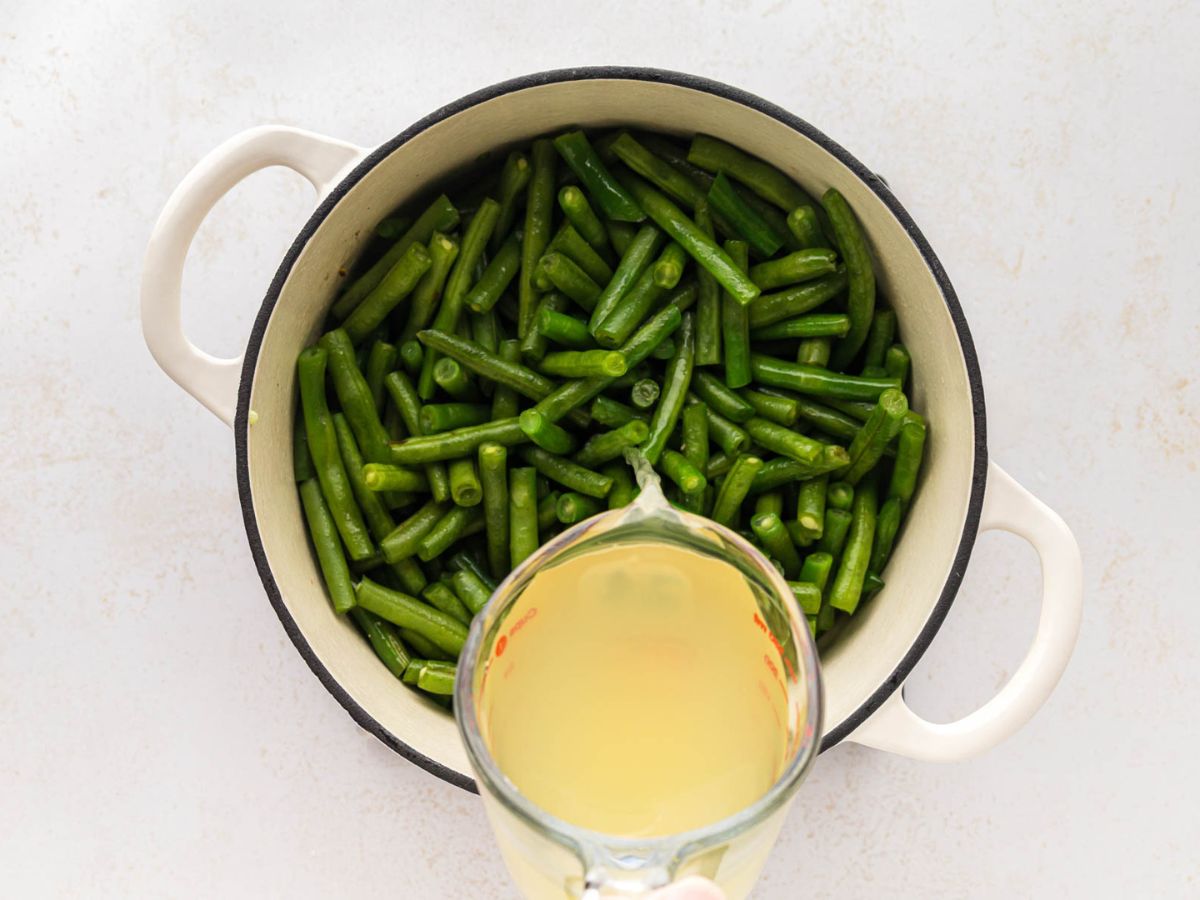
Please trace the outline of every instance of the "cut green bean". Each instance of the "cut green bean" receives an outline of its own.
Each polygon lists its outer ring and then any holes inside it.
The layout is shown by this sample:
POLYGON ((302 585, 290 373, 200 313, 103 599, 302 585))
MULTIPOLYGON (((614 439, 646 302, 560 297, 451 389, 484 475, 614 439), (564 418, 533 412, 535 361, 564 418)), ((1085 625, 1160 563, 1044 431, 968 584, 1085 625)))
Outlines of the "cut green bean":
POLYGON ((897 343, 887 349, 883 366, 886 376, 899 380, 902 386, 906 383, 911 369, 911 357, 907 349, 904 345, 897 343))
POLYGON ((796 519, 805 538, 810 542, 817 540, 823 535, 826 507, 826 497, 828 485, 828 475, 822 475, 802 483, 797 493, 797 512, 796 519))
POLYGON ((377 287, 413 246, 424 244, 429 241, 435 232, 449 232, 459 224, 459 214, 447 196, 443 194, 435 199, 399 240, 340 296, 333 306, 332 313, 336 320, 345 320, 368 295, 377 287))
POLYGON ((740 426, 726 419, 710 407, 705 410, 711 441, 721 448, 723 452, 731 456, 735 456, 750 446, 751 438, 748 432, 740 426))
POLYGON ((890 557, 904 512, 904 502, 898 497, 890 497, 879 507, 874 542, 871 550, 868 571, 877 574, 883 571, 890 557))
POLYGON ((863 348, 863 366, 864 374, 869 370, 882 370, 887 349, 892 345, 896 328, 896 315, 891 309, 877 309, 874 313, 863 348))
POLYGON ((519 151, 515 150, 509 153, 501 170, 497 190, 500 209, 495 229, 489 242, 489 248, 492 253, 496 253, 509 233, 516 214, 520 199, 526 190, 532 174, 532 168, 527 157, 519 151))
POLYGON ((457 657, 467 639, 467 627, 460 621, 408 595, 388 589, 364 577, 356 588, 357 604, 366 610, 400 627, 418 634, 441 649, 457 657))
POLYGON ((507 448, 499 444, 489 442, 481 445, 478 450, 478 460, 482 489, 485 516, 488 564, 492 577, 499 579, 504 577, 509 570, 509 502, 508 491, 507 448))
POLYGON ((488 263, 482 275, 466 295, 463 302, 472 312, 481 313, 492 309, 516 276, 520 269, 521 251, 520 243, 515 236, 511 234, 488 263))
POLYGON ((759 196, 786 212, 803 205, 812 205, 812 199, 793 181, 773 166, 727 143, 706 135, 696 135, 692 140, 686 160, 706 171, 714 173, 722 171, 752 190, 759 196))
POLYGON ((650 218, 675 241, 702 267, 709 271, 729 294, 744 306, 759 298, 760 290, 745 273, 744 268, 736 265, 732 259, 669 199, 637 176, 630 175, 621 182, 626 185, 650 218))
POLYGON ((751 306, 749 314, 750 327, 755 330, 811 311, 832 300, 847 289, 849 283, 846 271, 840 267, 831 274, 819 279, 790 287, 762 296, 751 306))
POLYGON ((536 328, 539 333, 551 342, 576 350, 586 350, 596 346, 585 321, 543 306, 538 311, 536 328))
POLYGON ((700 202, 705 201, 705 187, 698 183, 687 174, 656 155, 627 133, 620 133, 611 144, 613 153, 632 170, 670 196, 694 210, 700 202))
MULTIPOLYGON (((696 366, 718 365, 723 360, 721 338, 721 287, 709 271, 697 266, 696 279, 697 285, 696 336, 696 366)), ((714 237, 714 226, 706 199, 697 204, 695 214, 697 225, 710 240, 714 237)))
POLYGON ((867 479, 856 490, 852 513, 852 520, 836 575, 829 591, 829 603, 833 608, 850 614, 854 613, 861 599, 864 580, 867 573, 876 530, 877 510, 877 497, 874 479, 867 479))
POLYGON ((659 467, 664 475, 677 485, 684 494, 696 494, 702 492, 707 486, 707 480, 702 469, 696 466, 682 454, 668 448, 663 450, 659 463, 659 467))
POLYGON ((722 452, 711 455, 704 471, 706 476, 710 481, 714 481, 727 474, 730 470, 736 458, 722 452))
POLYGON ((639 380, 633 385, 630 391, 630 400, 634 407, 641 410, 648 410, 654 407, 661 393, 661 389, 657 381, 649 378, 639 380))
POLYGON ((751 518, 751 528, 756 538, 769 555, 783 566, 784 574, 786 578, 796 578, 801 566, 801 559, 780 517, 772 512, 762 515, 756 515, 751 518))
POLYGON ((521 562, 535 551, 539 545, 538 524, 538 507, 536 481, 538 472, 532 468, 521 467, 512 469, 509 474, 510 532, 510 567, 515 569, 521 562))
POLYGON ((651 465, 656 464, 678 420, 690 387, 694 365, 695 336, 693 315, 689 313, 684 316, 679 333, 678 347, 667 367, 659 400, 650 423, 648 436, 642 446, 642 453, 651 465))
POLYGON ((554 197, 556 159, 553 144, 547 139, 532 142, 532 175, 528 184, 524 232, 521 248, 521 266, 518 283, 518 337, 522 339, 532 330, 537 303, 536 276, 539 262, 551 237, 551 222, 554 197))
MULTIPOLYGON (((738 194, 724 172, 718 172, 707 194, 707 198, 712 210, 729 221, 740 238, 744 240, 762 257, 771 257, 784 245, 784 236, 776 231, 765 219, 738 194)), ((752 280, 758 282, 751 274, 752 280)))
POLYGON ((539 368, 545 373, 567 378, 579 378, 598 377, 615 378, 625 374, 628 368, 628 362, 621 351, 599 349, 583 351, 558 351, 547 354, 539 363, 539 368))
POLYGON ((453 573, 451 580, 455 593, 467 608, 471 616, 478 614, 484 607, 490 598, 492 590, 479 576, 476 572, 470 569, 462 568, 453 573))
POLYGON ((770 421, 756 416, 744 423, 745 429, 760 446, 779 454, 787 456, 807 464, 812 464, 821 458, 824 446, 822 442, 818 441, 770 421))
POLYGON ((431 256, 422 244, 413 244, 406 251, 399 261, 345 319, 342 328, 354 344, 358 344, 376 329, 386 319, 393 309, 414 290, 421 278, 429 269, 432 263, 431 256))
POLYGON ((412 218, 408 216, 389 216, 382 220, 376 225, 375 232, 376 236, 388 240, 396 240, 412 225, 412 218))
POLYGON ((829 244, 822 231, 819 218, 813 206, 807 204, 794 208, 788 215, 786 221, 788 227, 800 248, 827 248, 829 244))
POLYGON ((567 219, 578 233, 600 254, 609 251, 610 241, 603 224, 591 207, 583 191, 575 186, 565 186, 558 192, 558 203, 567 219))
POLYGON ((620 459, 625 449, 636 446, 645 441, 649 433, 649 427, 644 421, 633 419, 624 424, 607 432, 592 436, 573 458, 574 462, 588 468, 595 468, 614 459, 620 459))
MULTIPOLYGON (((724 350, 725 382, 729 388, 740 388, 750 383, 752 377, 749 362, 750 347, 749 336, 749 310, 727 291, 722 296, 721 304, 722 326, 722 343, 724 350)), ((725 250, 738 267, 744 269, 748 261, 748 247, 743 241, 726 241, 725 250)))
POLYGON ((318 344, 327 354, 327 369, 336 394, 364 457, 370 462, 382 462, 388 459, 388 435, 382 424, 371 390, 357 363, 354 349, 344 329, 335 329, 322 337, 318 344))
POLYGON ((851 511, 832 508, 827 508, 823 534, 816 545, 816 549, 821 552, 827 553, 834 557, 840 557, 847 537, 852 519, 851 511))
POLYGON ((748 401, 727 386, 722 380, 708 372, 697 372, 694 378, 692 388, 695 392, 710 408, 729 419, 739 424, 745 422, 755 415, 755 409, 748 401))
POLYGON ((681 246, 672 241, 652 267, 652 276, 654 284, 665 290, 672 290, 678 285, 686 265, 688 257, 681 246))
POLYGON ((797 401, 793 398, 773 393, 745 388, 740 391, 739 395, 751 408, 753 414, 785 427, 791 428, 795 423, 798 416, 797 401))
POLYGON ((398 465, 414 465, 420 463, 443 461, 462 457, 474 453, 482 443, 493 441, 508 446, 524 442, 527 438, 520 428, 517 418, 513 417, 453 430, 438 435, 414 437, 390 445, 392 462, 398 465))
POLYGON ((343 614, 355 606, 355 594, 348 565, 343 553, 338 530, 324 497, 318 480, 314 478, 301 483, 299 490, 310 534, 318 560, 335 612, 343 614))
POLYGON ((416 333, 431 321, 442 297, 446 280, 459 252, 459 245, 457 241, 440 233, 433 233, 427 248, 431 263, 413 291, 406 322, 399 339, 402 345, 412 340, 416 333))
POLYGON ((610 428, 615 428, 635 419, 648 423, 649 417, 647 413, 629 406, 605 396, 601 395, 594 400, 590 408, 590 414, 592 419, 596 424, 610 428))
POLYGON ((682 442, 681 451, 688 461, 702 473, 706 471, 710 456, 709 437, 709 430, 706 405, 702 402, 686 405, 681 415, 682 423, 682 442))
POLYGON ((742 455, 737 457, 721 485, 714 501, 711 517, 716 522, 731 528, 736 524, 741 505, 748 494, 752 482, 763 465, 763 461, 755 456, 742 455))
POLYGON ((553 533, 562 523, 558 520, 557 509, 557 503, 562 494, 557 490, 552 490, 538 501, 537 510, 537 522, 542 541, 549 540, 553 533))
POLYGON ((407 340, 399 345, 399 353, 401 364, 406 374, 411 377, 417 377, 423 363, 424 351, 419 342, 415 340, 407 340))
POLYGON ((623 252, 619 263, 612 277, 602 290, 591 313, 589 328, 594 335, 602 324, 617 308, 626 294, 630 292, 642 274, 650 266, 651 258, 663 241, 663 233, 652 225, 645 225, 638 230, 623 252))
POLYGON ((750 269, 750 277, 764 291, 809 281, 835 273, 837 256, 832 250, 820 249, 806 249, 797 251, 777 259, 771 259, 757 264, 750 269))
POLYGON ((444 669, 427 666, 420 669, 417 677, 416 686, 423 691, 434 695, 448 697, 453 695, 457 670, 454 668, 444 669))
POLYGON ((833 557, 830 553, 819 550, 808 554, 805 558, 798 577, 800 581, 815 584, 819 591, 824 592, 832 570, 833 562, 833 557))
POLYGON ((384 379, 386 375, 396 368, 397 358, 397 350, 394 345, 383 341, 375 341, 372 345, 368 356, 366 369, 364 375, 375 405, 377 415, 382 415, 386 396, 384 385, 384 379))
POLYGON ((325 378, 328 356, 326 349, 310 348, 301 353, 298 360, 298 380, 309 450, 326 504, 351 560, 362 560, 372 555, 374 548, 362 515, 354 499, 351 485, 338 449, 335 427, 327 404, 325 378))
POLYGON ((488 404, 452 402, 453 403, 425 404, 420 411, 420 421, 423 434, 430 435, 462 427, 484 423, 491 420, 491 410, 488 404))
POLYGON ((752 487, 752 493, 757 493, 778 488, 793 482, 812 478, 844 468, 849 463, 849 455, 845 449, 836 445, 825 445, 821 459, 815 463, 806 464, 789 457, 778 457, 766 463, 752 487))
POLYGON ((570 490, 601 499, 605 497, 612 486, 612 480, 598 472, 551 453, 539 447, 526 446, 521 449, 522 458, 530 465, 547 478, 562 485, 570 490))
POLYGON ((380 540, 380 549, 386 561, 390 564, 395 564, 416 554, 420 542, 451 508, 449 503, 430 500, 384 538, 380 540))
POLYGON ((640 222, 645 218, 645 214, 635 199, 612 175, 590 144, 582 131, 576 130, 557 136, 553 145, 579 179, 584 188, 605 216, 610 219, 621 222, 640 222))
POLYGON ((855 486, 878 463, 888 444, 901 428, 908 406, 905 395, 897 389, 889 389, 881 394, 875 409, 849 446, 850 463, 846 470, 840 474, 841 479, 855 486))
POLYGON ((615 252, 620 256, 626 252, 636 233, 636 229, 631 224, 606 220, 605 228, 615 252))
POLYGON ((808 338, 800 341, 796 359, 797 363, 812 367, 827 368, 832 348, 832 340, 828 338, 808 338))
POLYGON ((427 562, 439 556, 460 539, 468 535, 470 531, 484 524, 482 511, 474 506, 469 507, 454 505, 443 516, 417 543, 417 556, 423 561, 427 562))
POLYGON ((819 612, 822 599, 822 591, 818 585, 802 580, 789 581, 788 584, 799 607, 806 616, 815 616, 819 612))
POLYGON ((821 199, 833 231, 833 236, 843 258, 849 282, 847 309, 851 322, 850 332, 835 345, 830 364, 837 369, 845 368, 857 354, 866 340, 873 318, 876 296, 875 276, 866 237, 857 218, 846 201, 836 189, 830 188, 821 199))
POLYGON ((402 678, 405 670, 412 658, 394 626, 379 617, 356 606, 350 610, 352 617, 380 659, 394 676, 402 678))
POLYGON ((576 447, 576 439, 562 427, 550 421, 547 416, 535 408, 531 408, 522 412, 519 417, 520 428, 538 447, 557 455, 563 455, 571 452, 576 447))
MULTIPOLYGON (((385 387, 395 406, 399 412, 410 435, 414 437, 422 436, 424 432, 420 417, 421 404, 415 388, 406 373, 392 372, 385 379, 385 387)), ((449 499, 449 482, 445 467, 440 463, 432 462, 423 466, 433 499, 439 502, 449 499)))
POLYGON ((428 604, 464 624, 469 626, 471 619, 470 612, 450 586, 440 582, 432 582, 422 592, 422 597, 428 604))
POLYGON ((305 481, 317 476, 308 447, 308 441, 304 418, 301 412, 297 411, 293 419, 293 464, 294 480, 298 483, 305 481))
POLYGON ((812 314, 799 316, 751 331, 751 337, 755 340, 784 340, 798 338, 827 337, 840 337, 848 332, 850 324, 849 316, 840 314, 812 314))
POLYGON ((783 502, 783 495, 781 491, 776 490, 763 493, 758 495, 755 502, 754 511, 754 515, 763 515, 771 513, 782 519, 784 503, 783 502))
POLYGON ((601 294, 601 287, 592 279, 573 261, 562 253, 552 252, 543 256, 539 264, 541 272, 547 277, 551 284, 583 309, 590 312, 594 309, 601 294))
MULTIPOLYGON (((518 393, 508 382, 493 378, 496 385, 492 399, 492 420, 513 418, 518 415, 520 409, 518 393)), ((520 367, 521 352, 519 339, 501 341, 496 359, 510 367, 520 367)), ((445 353, 451 352, 444 346, 440 349, 445 353)), ((461 363, 468 364, 462 357, 457 357, 461 363)), ((476 374, 482 374, 479 369, 475 368, 476 374)), ((536 375, 532 370, 528 370, 530 374, 536 375)))
POLYGON ((750 365, 754 379, 764 385, 789 389, 806 395, 852 400, 877 400, 885 390, 900 388, 897 379, 883 378, 867 378, 836 373, 826 370, 792 363, 759 354, 750 354, 750 365))
POLYGON ((920 470, 926 438, 926 427, 919 422, 907 421, 900 426, 895 460, 888 491, 889 498, 899 498, 905 505, 910 502, 915 491, 916 482, 920 470))
MULTIPOLYGON (((592 247, 569 222, 565 222, 545 249, 545 253, 557 252, 567 257, 595 282, 602 285, 607 284, 614 274, 609 262, 592 247)), ((543 290, 543 279, 547 290, 550 286, 550 282, 539 274, 538 279, 538 288, 543 290)))
POLYGON ((451 497, 456 505, 463 507, 477 506, 482 501, 482 489, 474 460, 467 458, 451 460, 447 466, 450 485, 451 497))
POLYGON ((637 489, 628 465, 622 461, 612 461, 601 470, 603 474, 611 479, 613 484, 607 498, 607 505, 610 510, 626 506, 634 500, 637 494, 637 489))
POLYGON ((841 480, 828 484, 826 503, 828 508, 833 508, 849 510, 852 504, 854 492, 854 487, 841 480))
POLYGON ((853 441, 860 429, 860 423, 852 417, 830 407, 804 397, 794 397, 798 416, 829 435, 848 442, 853 441))
MULTIPOLYGON (((481 399, 479 390, 465 368, 456 360, 447 358, 437 360, 432 369, 432 382, 446 394, 460 403, 465 403, 481 399)), ((426 358, 432 357, 432 352, 426 358)))
POLYGON ((604 503, 594 498, 575 492, 568 492, 560 495, 557 500, 556 507, 556 513, 558 521, 567 524, 575 524, 601 512, 606 508, 604 503))
POLYGON ((362 477, 365 487, 372 492, 391 491, 421 492, 429 490, 426 476, 421 472, 388 464, 369 463, 362 466, 362 477))

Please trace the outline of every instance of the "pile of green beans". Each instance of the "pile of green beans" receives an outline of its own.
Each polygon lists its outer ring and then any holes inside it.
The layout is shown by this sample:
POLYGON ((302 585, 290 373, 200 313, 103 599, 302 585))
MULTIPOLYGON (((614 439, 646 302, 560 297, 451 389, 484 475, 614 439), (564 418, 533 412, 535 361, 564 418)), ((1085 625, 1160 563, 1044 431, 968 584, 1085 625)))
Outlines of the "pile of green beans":
POLYGON ((658 471, 672 503, 738 530, 777 564, 816 635, 825 635, 877 590, 918 484, 928 427, 904 393, 913 371, 895 313, 880 302, 868 239, 848 202, 832 187, 817 202, 780 170, 715 138, 699 135, 690 141, 625 131, 598 136, 574 129, 510 151, 434 199, 388 214, 334 300, 323 333, 299 358, 294 464, 303 511, 334 610, 350 616, 388 669, 399 680, 446 704, 470 622, 510 570, 563 529, 637 496, 625 451, 637 447, 658 471))

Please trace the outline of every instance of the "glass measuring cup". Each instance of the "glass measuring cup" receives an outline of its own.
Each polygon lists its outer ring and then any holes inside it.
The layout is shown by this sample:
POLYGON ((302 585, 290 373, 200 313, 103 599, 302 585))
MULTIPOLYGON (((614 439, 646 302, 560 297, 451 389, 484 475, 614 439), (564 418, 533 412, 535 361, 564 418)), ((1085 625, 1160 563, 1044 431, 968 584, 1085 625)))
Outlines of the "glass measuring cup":
POLYGON ((821 736, 822 691, 815 647, 806 622, 782 576, 761 553, 739 535, 709 520, 674 508, 665 499, 649 466, 635 464, 643 490, 631 505, 596 516, 569 529, 539 549, 508 576, 475 620, 460 659, 455 695, 457 721, 491 823, 510 873, 524 894, 532 899, 635 897, 691 874, 715 880, 731 898, 746 896, 753 885, 778 834, 791 799, 815 757, 821 736), (536 617, 521 605, 521 597, 539 573, 587 552, 646 542, 671 544, 733 566, 748 585, 758 610, 745 618, 745 628, 756 631, 758 657, 746 659, 746 666, 766 666, 786 693, 785 751, 775 782, 755 801, 722 819, 680 833, 651 837, 630 837, 596 832, 567 822, 535 804, 512 783, 494 757, 488 742, 487 680, 490 668, 511 664, 520 651, 519 630, 535 628, 536 617))

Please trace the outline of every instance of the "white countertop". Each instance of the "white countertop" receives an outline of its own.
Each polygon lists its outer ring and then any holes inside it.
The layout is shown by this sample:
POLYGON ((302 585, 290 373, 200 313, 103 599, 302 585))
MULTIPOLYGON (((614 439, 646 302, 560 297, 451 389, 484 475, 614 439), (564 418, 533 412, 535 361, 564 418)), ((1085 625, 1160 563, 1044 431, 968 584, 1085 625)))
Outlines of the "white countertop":
MULTIPOLYGON (((5 364, 0 375, 0 572, 0 894, 24 896, 509 898, 512 894, 476 799, 406 763, 356 726, 310 673, 267 604, 246 545, 236 494, 231 433, 159 372, 141 341, 137 296, 143 246, 167 193, 202 154, 237 130, 268 121, 297 125, 372 146, 454 97, 513 75, 577 64, 638 64, 695 72, 750 90, 806 118, 886 176, 926 233, 955 282, 982 358, 991 456, 1069 520, 1083 548, 1087 602, 1079 648, 1055 696, 1020 735, 978 761, 939 767, 846 745, 822 757, 801 793, 759 888, 758 897, 1176 897, 1199 893, 1200 598, 1197 584, 1200 430, 1200 192, 1194 170, 1200 160, 1200 7, 1100 0, 1069 14, 1048 3, 865 5, 740 1, 645 4, 319 4, 265 0, 256 4, 108 3, 9 4, 0 24, 0 276, 5 364)), ((931 717, 963 715, 993 694, 1020 660, 1037 620, 1036 557, 1015 537, 984 536, 947 624, 909 683, 913 705, 931 717)), ((187 327, 213 353, 237 351, 278 261, 313 202, 300 177, 272 170, 240 186, 204 226, 185 279, 187 327)))

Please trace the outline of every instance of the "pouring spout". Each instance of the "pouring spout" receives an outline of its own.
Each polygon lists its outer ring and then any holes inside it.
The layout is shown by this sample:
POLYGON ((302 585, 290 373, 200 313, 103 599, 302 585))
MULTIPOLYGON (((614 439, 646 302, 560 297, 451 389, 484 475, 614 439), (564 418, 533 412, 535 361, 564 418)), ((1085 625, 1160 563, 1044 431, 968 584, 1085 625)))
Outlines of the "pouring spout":
POLYGON ((639 489, 639 493, 632 506, 644 513, 655 513, 670 509, 670 505, 662 490, 660 478, 639 448, 629 448, 624 451, 625 458, 633 470, 639 489))

